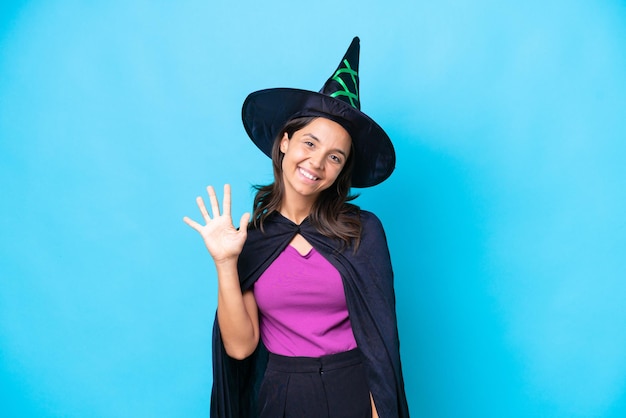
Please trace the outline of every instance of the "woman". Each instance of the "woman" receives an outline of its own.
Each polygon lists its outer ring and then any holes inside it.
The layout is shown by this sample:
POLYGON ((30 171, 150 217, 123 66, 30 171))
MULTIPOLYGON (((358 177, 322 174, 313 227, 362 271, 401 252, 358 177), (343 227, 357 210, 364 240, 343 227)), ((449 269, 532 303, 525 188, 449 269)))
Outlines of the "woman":
POLYGON ((350 187, 369 187, 384 181, 395 168, 395 154, 388 136, 376 123, 360 111, 358 76, 359 39, 355 37, 336 71, 319 93, 294 89, 261 90, 248 96, 243 106, 243 123, 251 139, 273 161, 274 183, 257 189, 251 222, 249 213, 242 216, 239 229, 234 229, 230 211, 230 186, 225 186, 222 212, 213 187, 208 187, 211 210, 209 214, 201 197, 196 200, 206 224, 200 224, 186 217, 184 221, 201 234, 216 266, 218 277, 218 306, 213 338, 214 376, 211 417, 408 417, 399 353, 392 271, 384 232, 379 221, 374 215, 351 204, 350 187))

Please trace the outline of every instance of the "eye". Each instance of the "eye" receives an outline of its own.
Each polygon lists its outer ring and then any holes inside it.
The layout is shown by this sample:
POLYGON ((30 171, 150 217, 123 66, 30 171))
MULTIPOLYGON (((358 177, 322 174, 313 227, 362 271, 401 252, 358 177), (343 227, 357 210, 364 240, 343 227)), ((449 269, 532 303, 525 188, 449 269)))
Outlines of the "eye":
POLYGON ((331 154, 330 157, 333 162, 340 164, 342 161, 340 157, 334 154, 331 154))
POLYGON ((305 146, 309 147, 309 148, 314 146, 314 144, 310 141, 304 141, 305 146))

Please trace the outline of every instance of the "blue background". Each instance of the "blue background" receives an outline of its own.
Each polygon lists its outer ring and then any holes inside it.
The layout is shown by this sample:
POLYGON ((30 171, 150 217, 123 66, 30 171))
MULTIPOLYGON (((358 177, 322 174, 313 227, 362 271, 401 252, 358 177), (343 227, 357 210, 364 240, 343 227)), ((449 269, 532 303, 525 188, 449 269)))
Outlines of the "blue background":
POLYGON ((354 34, 361 37, 361 97, 364 110, 388 131, 398 151, 397 170, 379 187, 363 190, 358 204, 378 214, 386 227, 396 273, 397 306, 407 394, 413 417, 626 417, 626 167, 626 4, 622 1, 497 1, 493 0, 375 1, 121 1, 2 1, 0 23, 0 415, 4 417, 205 417, 208 413, 211 382, 210 334, 216 302, 216 279, 211 260, 197 234, 182 222, 183 215, 199 218, 194 199, 209 184, 232 183, 235 218, 251 208, 251 185, 271 181, 270 162, 248 141, 240 121, 240 106, 248 93, 261 88, 285 86, 317 90, 332 73, 354 34))

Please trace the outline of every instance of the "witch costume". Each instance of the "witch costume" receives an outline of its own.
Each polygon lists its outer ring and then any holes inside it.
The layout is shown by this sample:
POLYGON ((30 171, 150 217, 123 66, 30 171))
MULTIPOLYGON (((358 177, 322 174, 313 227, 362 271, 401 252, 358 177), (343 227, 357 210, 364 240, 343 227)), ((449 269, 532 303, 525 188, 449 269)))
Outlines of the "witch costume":
MULTIPOLYGON (((384 230, 378 218, 370 212, 355 209, 353 216, 359 216, 362 227, 361 239, 358 248, 342 245, 338 240, 321 235, 307 218, 299 225, 275 211, 264 220, 263 231, 250 225, 246 242, 238 260, 238 271, 242 292, 250 290, 259 278, 287 247, 298 233, 339 272, 343 285, 352 331, 363 358, 367 383, 380 418, 402 418, 409 417, 401 367, 393 282, 393 273, 384 230)), ((352 180, 353 187, 368 187, 378 184, 390 176, 395 166, 395 154, 392 143, 382 128, 360 110, 358 73, 359 39, 355 37, 338 68, 319 93, 295 89, 280 88, 257 91, 249 95, 244 103, 242 113, 244 126, 251 139, 269 157, 274 139, 288 120, 304 116, 324 117, 337 122, 347 130, 352 139, 355 162, 352 180)), ((213 332, 213 387, 211 399, 211 418, 245 418, 258 416, 258 393, 267 366, 269 353, 261 340, 251 356, 243 360, 232 359, 225 351, 216 316, 213 332)))

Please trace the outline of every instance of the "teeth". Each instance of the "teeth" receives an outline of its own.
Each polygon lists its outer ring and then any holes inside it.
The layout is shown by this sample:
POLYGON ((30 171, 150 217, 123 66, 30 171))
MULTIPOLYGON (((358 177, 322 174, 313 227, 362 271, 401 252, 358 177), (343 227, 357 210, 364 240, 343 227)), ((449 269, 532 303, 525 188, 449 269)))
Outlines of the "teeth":
POLYGON ((300 168, 300 173, 307 178, 311 180, 317 180, 318 178, 305 171, 301 169, 300 168))

